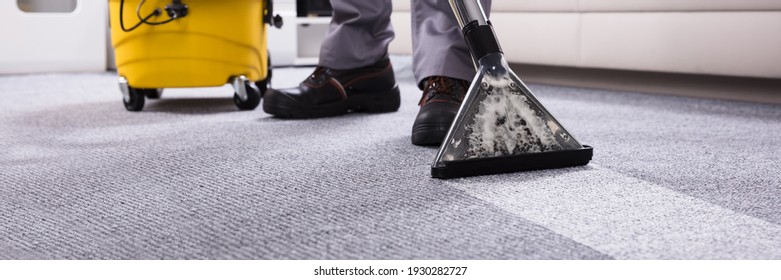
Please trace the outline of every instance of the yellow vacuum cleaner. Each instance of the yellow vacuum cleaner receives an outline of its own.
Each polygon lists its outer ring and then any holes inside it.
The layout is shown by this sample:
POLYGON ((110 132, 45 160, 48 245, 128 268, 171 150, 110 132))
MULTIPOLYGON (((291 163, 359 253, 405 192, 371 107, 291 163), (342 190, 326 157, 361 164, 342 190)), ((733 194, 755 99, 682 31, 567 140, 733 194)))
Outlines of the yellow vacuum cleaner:
POLYGON ((272 16, 272 0, 109 0, 111 33, 115 54, 120 86, 125 107, 128 111, 139 111, 143 109, 145 98, 159 98, 163 88, 204 87, 221 86, 229 82, 234 88, 234 102, 240 110, 251 110, 257 107, 270 81, 269 59, 266 44, 266 23, 280 28, 283 22, 279 16, 272 16))

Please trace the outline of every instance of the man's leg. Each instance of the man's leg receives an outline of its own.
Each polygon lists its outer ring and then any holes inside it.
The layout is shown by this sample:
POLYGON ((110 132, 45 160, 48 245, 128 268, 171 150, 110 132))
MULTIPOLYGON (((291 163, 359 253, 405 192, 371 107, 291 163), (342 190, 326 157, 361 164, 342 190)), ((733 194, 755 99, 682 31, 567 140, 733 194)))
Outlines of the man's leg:
MULTIPOLYGON (((419 103, 421 107, 412 129, 412 143, 416 145, 439 145, 444 138, 462 102, 470 81, 475 76, 475 71, 471 56, 460 29, 448 1, 438 0, 412 0, 412 17, 413 69, 418 86, 423 90, 423 95, 419 103)), ((487 16, 490 10, 491 0, 482 0, 481 3, 487 16)))
POLYGON ((397 111, 400 104, 400 96, 390 61, 387 56, 387 48, 394 35, 390 23, 391 0, 330 0, 334 11, 328 34, 321 46, 319 65, 313 73, 296 88, 271 90, 264 96, 263 107, 265 112, 281 118, 313 118, 339 115, 352 111, 361 111, 375 113, 397 111))
POLYGON ((330 0, 334 11, 328 33, 321 46, 319 61, 319 65, 333 69, 353 69, 368 66, 384 58, 387 54, 389 44, 394 37, 390 19, 392 7, 391 0, 330 0))

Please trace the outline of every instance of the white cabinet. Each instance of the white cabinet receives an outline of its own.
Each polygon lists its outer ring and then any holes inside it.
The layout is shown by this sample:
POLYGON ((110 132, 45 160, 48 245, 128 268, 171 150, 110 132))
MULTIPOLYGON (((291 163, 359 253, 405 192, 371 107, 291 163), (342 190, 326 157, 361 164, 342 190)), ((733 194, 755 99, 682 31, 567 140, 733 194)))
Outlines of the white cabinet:
POLYGON ((283 17, 284 23, 282 29, 269 28, 268 37, 268 46, 271 57, 272 65, 277 66, 302 65, 312 65, 317 64, 320 46, 327 32, 330 21, 330 17, 312 17, 300 18, 296 17, 296 11, 295 0, 274 0, 274 13, 283 17))
POLYGON ((0 41, 0 74, 10 74, 71 71, 104 71, 106 67, 107 1, 96 0, 67 0, 59 3, 76 2, 75 10, 59 12, 58 7, 47 5, 44 0, 0 0, 0 41))

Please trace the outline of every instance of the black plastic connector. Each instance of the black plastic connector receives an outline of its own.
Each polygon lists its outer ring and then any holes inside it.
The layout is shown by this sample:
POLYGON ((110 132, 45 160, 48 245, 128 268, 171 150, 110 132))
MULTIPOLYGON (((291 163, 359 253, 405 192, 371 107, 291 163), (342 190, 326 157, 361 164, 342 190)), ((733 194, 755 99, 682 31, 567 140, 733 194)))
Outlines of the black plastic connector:
POLYGON ((273 18, 272 24, 275 28, 280 29, 283 25, 283 20, 281 16, 277 14, 273 18))
POLYGON ((184 5, 181 0, 173 0, 171 4, 165 6, 165 10, 170 18, 173 19, 181 18, 187 16, 188 12, 188 7, 185 3, 184 5))
POLYGON ((281 16, 277 14, 278 15, 273 15, 274 11, 273 5, 273 1, 271 0, 265 0, 265 8, 266 10, 264 15, 263 18, 264 23, 266 23, 278 29, 280 29, 283 25, 283 20, 281 16))
POLYGON ((477 20, 476 20, 469 23, 462 28, 463 35, 472 54, 476 61, 477 61, 489 54, 498 52, 503 53, 491 24, 486 25, 479 25, 477 20))

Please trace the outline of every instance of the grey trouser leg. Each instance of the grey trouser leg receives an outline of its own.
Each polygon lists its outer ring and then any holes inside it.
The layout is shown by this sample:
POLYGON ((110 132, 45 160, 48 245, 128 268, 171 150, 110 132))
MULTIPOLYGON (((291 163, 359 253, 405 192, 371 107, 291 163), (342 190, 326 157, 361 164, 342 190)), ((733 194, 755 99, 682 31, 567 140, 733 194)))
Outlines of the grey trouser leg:
MULTIPOLYGON (((413 54, 413 69, 416 80, 420 86, 424 79, 433 76, 443 76, 471 81, 475 74, 474 64, 460 29, 448 1, 444 0, 412 0, 412 32, 413 54)), ((490 14, 491 0, 480 0, 486 15, 490 14)))
POLYGON ((334 69, 344 70, 368 66, 380 60, 387 54, 388 46, 394 36, 390 20, 392 8, 391 0, 330 0, 333 10, 333 14, 328 33, 321 46, 319 61, 319 65, 334 69))

